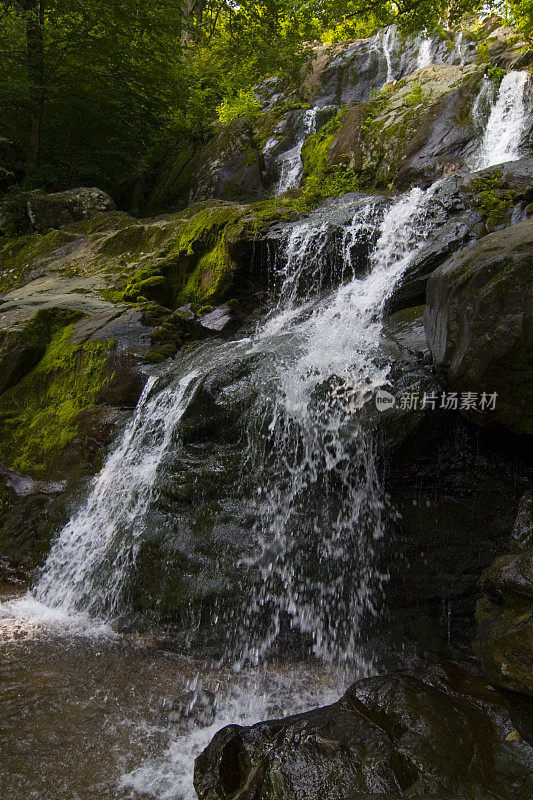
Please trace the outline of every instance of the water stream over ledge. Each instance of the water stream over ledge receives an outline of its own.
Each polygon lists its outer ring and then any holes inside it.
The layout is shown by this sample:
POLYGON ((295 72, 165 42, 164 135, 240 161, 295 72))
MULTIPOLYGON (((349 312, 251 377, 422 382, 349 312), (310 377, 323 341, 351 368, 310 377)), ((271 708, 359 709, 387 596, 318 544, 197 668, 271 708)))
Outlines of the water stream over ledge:
MULTIPOLYGON (((80 727, 80 743, 61 748, 69 766, 49 798, 70 799, 76 783, 79 798, 114 797, 193 798, 192 771, 194 758, 220 727, 231 722, 247 723, 303 710, 336 699, 351 679, 372 672, 372 657, 360 647, 365 620, 380 613, 381 586, 387 577, 376 567, 374 555, 386 536, 385 509, 373 437, 358 420, 358 412, 386 380, 389 368, 379 349, 384 303, 417 249, 445 216, 437 183, 429 190, 414 189, 395 201, 357 201, 337 249, 337 272, 332 290, 325 222, 311 219, 288 228, 283 258, 274 266, 278 299, 271 314, 252 336, 236 341, 201 345, 182 356, 147 383, 135 413, 93 484, 87 499, 56 539, 33 593, 0 606, 2 648, 9 646, 9 658, 34 665, 33 671, 4 675, 9 695, 16 681, 26 701, 36 738, 44 740, 33 755, 45 785, 56 784, 60 747, 53 758, 40 726, 56 716, 67 715, 61 735, 70 736, 80 727), (224 666, 156 653, 151 663, 143 643, 113 634, 112 625, 128 608, 128 586, 170 460, 180 459, 181 421, 203 378, 220 363, 252 360, 251 380, 261 387, 247 431, 243 493, 255 486, 249 497, 255 544, 241 568, 255 575, 237 604, 215 613, 211 629, 223 628, 226 640, 224 666), (275 656, 278 640, 293 636, 305 644, 297 662, 275 656), (42 717, 32 701, 33 681, 50 684, 42 717), (181 713, 173 723, 165 709, 185 692, 181 713), (81 768, 75 755, 79 746, 88 750, 81 768)), ((12 786, 4 788, 3 800, 21 796, 12 786)), ((16 772, 16 745, 8 766, 16 772)), ((22 749, 30 747, 28 735, 23 735, 22 749)), ((11 710, 3 708, 7 725, 11 710)))

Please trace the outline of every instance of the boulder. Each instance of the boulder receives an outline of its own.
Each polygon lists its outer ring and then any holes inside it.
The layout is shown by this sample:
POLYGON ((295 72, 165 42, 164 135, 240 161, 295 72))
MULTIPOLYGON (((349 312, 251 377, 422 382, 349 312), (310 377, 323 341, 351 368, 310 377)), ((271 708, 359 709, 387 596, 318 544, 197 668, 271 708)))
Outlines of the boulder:
POLYGON ((445 655, 468 652, 475 632, 474 612, 479 593, 477 582, 482 572, 504 548, 516 511, 516 477, 523 488, 528 467, 527 449, 488 430, 481 430, 457 411, 440 408, 442 392, 427 362, 422 320, 423 308, 400 311, 385 320, 386 337, 393 337, 403 349, 403 359, 396 358, 390 371, 387 389, 396 399, 395 407, 379 414, 375 425, 380 455, 383 462, 384 488, 389 498, 388 515, 388 546, 380 550, 380 568, 390 576, 385 588, 385 613, 380 614, 373 627, 378 632, 372 644, 389 666, 399 652, 414 659, 427 658, 429 653, 445 655), (437 398, 436 407, 421 408, 424 393, 437 398), (419 403, 413 407, 402 407, 402 398, 413 396, 419 403))
POLYGON ((76 222, 90 217, 99 212, 111 211, 115 207, 112 199, 102 189, 81 187, 75 189, 53 194, 48 194, 41 192, 32 192, 28 197, 26 204, 27 214, 31 222, 33 229, 39 233, 45 233, 49 230, 58 228, 69 223, 76 222))
MULTIPOLYGON (((533 492, 529 489, 521 499, 512 537, 515 552, 498 557, 482 575, 479 586, 484 591, 476 610, 478 628, 474 645, 481 659, 487 678, 496 685, 512 692, 533 696, 533 675, 531 667, 533 660, 533 492)), ((533 704, 530 701, 528 719, 522 723, 528 728, 529 735, 533 734, 533 704)))
POLYGON ((530 797, 529 769, 531 749, 515 730, 504 701, 486 682, 471 663, 446 662, 432 667, 357 681, 336 704, 295 716, 259 723, 251 727, 232 725, 221 729, 195 762, 194 785, 200 800, 217 800, 228 797, 251 800, 355 800, 369 797, 468 797, 485 798, 496 796, 502 800, 525 800, 530 797))
POLYGON ((329 165, 345 164, 360 173, 368 185, 388 186, 392 184, 401 189, 414 185, 428 186, 439 177, 457 171, 474 144, 475 131, 469 113, 481 76, 479 68, 474 65, 463 66, 436 64, 424 68, 393 84, 389 84, 366 104, 352 107, 345 116, 329 154, 329 165))
POLYGON ((387 313, 393 313, 400 310, 423 304, 425 300, 427 282, 431 273, 454 253, 477 240, 475 228, 481 219, 481 215, 476 212, 467 211, 466 213, 451 219, 442 226, 431 240, 419 250, 411 261, 408 268, 395 288, 387 303, 387 313))
POLYGON ((189 192, 189 203, 212 199, 234 200, 260 198, 263 189, 262 176, 262 154, 255 141, 252 124, 246 118, 239 118, 225 127, 197 153, 191 166, 194 182, 189 192))
POLYGON ((512 227, 490 234, 469 248, 454 256, 435 271, 428 281, 425 320, 426 335, 436 370, 449 388, 458 392, 497 393, 495 408, 488 413, 474 415, 481 423, 496 422, 518 433, 533 434, 533 295, 533 219, 512 227))

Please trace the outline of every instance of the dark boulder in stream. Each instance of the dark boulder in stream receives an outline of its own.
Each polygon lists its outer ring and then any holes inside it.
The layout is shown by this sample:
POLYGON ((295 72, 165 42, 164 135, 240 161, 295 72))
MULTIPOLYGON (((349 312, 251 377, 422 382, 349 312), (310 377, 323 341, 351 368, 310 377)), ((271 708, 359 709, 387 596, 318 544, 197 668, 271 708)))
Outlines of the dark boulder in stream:
POLYGON ((386 796, 477 798, 497 797, 501 800, 529 800, 531 787, 529 773, 531 748, 516 731, 504 699, 486 681, 471 663, 444 662, 436 666, 358 681, 333 705, 281 720, 274 720, 247 727, 232 725, 222 729, 195 762, 195 787, 200 800, 219 800, 230 797, 240 800, 351 800, 368 797, 382 798, 386 796))

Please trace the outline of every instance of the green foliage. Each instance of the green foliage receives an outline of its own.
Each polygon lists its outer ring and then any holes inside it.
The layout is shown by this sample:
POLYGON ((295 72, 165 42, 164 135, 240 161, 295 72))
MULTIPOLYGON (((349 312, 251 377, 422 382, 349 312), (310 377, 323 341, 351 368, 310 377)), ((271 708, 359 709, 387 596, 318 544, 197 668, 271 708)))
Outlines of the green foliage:
POLYGON ((261 105, 256 99, 252 89, 241 89, 236 96, 229 98, 225 98, 217 108, 218 119, 223 125, 227 125, 239 118, 244 117, 252 118, 258 114, 261 110, 261 105))
POLYGON ((516 192, 507 188, 507 185, 500 169, 496 169, 489 174, 472 180, 471 185, 472 190, 476 193, 476 205, 484 216, 487 226, 493 228, 503 223, 507 220, 516 196, 516 192))
POLYGON ((506 73, 505 69, 495 66, 490 66, 486 71, 487 76, 498 88, 506 73))
POLYGON ((94 184, 115 192, 121 181, 136 170, 145 151, 166 124, 180 86, 180 49, 181 7, 175 0, 155 0, 149 3, 139 3, 135 0, 117 0, 111 4, 105 0, 44 0, 42 21, 36 15, 35 2, 0 4, 0 101, 4 138, 0 145, 0 166, 20 179, 25 176, 31 149, 37 162, 31 183, 49 188, 61 188, 82 184, 94 184), (39 98, 27 63, 29 41, 27 37, 29 20, 34 20, 42 48, 42 63, 35 68, 42 85, 42 108, 39 113, 39 98), (42 116, 39 144, 32 140, 35 129, 35 118, 40 112, 42 116))
MULTIPOLYGON (((56 190, 84 184, 100 186, 128 203, 136 191, 142 199, 145 174, 163 171, 170 152, 174 163, 187 162, 199 141, 209 137, 217 117, 225 124, 241 116, 256 116, 259 110, 250 88, 270 77, 278 77, 281 88, 299 87, 311 60, 311 41, 331 42, 373 35, 381 26, 396 22, 401 33, 440 30, 445 19, 448 29, 484 5, 477 0, 399 0, 393 4, 385 0, 308 0, 304 3, 293 0, 207 0, 186 4, 177 0, 154 0, 148 4, 133 0, 31 0, 23 2, 0 0, 0 104, 3 129, 0 138, 0 191, 18 183, 56 190)), ((532 36, 532 5, 522 0, 494 1, 488 5, 500 13, 524 36, 532 36)), ((479 58, 489 64, 486 42, 481 42, 479 58)), ((290 103, 301 104, 306 100, 293 94, 290 103)), ((476 39, 475 24, 469 35, 476 39)))

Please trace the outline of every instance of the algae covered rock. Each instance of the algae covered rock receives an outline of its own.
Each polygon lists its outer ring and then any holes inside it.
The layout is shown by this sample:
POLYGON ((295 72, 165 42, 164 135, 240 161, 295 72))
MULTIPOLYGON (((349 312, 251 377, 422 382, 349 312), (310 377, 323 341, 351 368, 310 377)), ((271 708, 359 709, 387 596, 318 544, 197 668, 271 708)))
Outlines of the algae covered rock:
POLYGON ((507 229, 493 233, 453 257, 434 272, 428 281, 425 323, 428 342, 436 369, 452 390, 497 394, 495 409, 488 414, 475 416, 482 422, 493 420, 518 433, 533 434, 533 219, 507 229))
POLYGON ((202 148, 195 157, 191 168, 195 177, 189 196, 189 203, 212 199, 234 200, 241 199, 251 199, 260 197, 262 192, 262 155, 255 141, 251 123, 246 118, 239 118, 221 130, 219 134, 202 148))
POLYGON ((479 69, 473 65, 462 67, 453 65, 437 64, 422 69, 395 83, 389 83, 366 104, 352 107, 346 115, 330 150, 329 158, 330 164, 345 164, 361 174, 368 185, 394 185, 402 188, 414 183, 429 185, 437 178, 458 168, 472 144, 474 131, 468 112, 481 76, 479 69))
POLYGON ((502 800, 525 800, 531 795, 528 768, 531 750, 528 744, 513 733, 514 728, 504 701, 468 663, 445 662, 440 665, 356 682, 337 703, 296 716, 259 723, 251 727, 229 726, 218 732, 210 744, 196 760, 194 784, 200 800, 217 800, 228 797, 268 800, 341 800, 383 796, 482 797, 498 796, 502 800))

